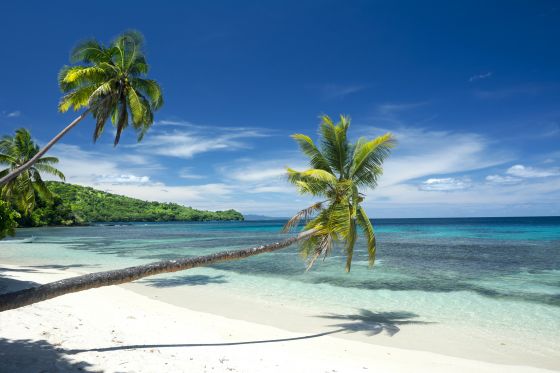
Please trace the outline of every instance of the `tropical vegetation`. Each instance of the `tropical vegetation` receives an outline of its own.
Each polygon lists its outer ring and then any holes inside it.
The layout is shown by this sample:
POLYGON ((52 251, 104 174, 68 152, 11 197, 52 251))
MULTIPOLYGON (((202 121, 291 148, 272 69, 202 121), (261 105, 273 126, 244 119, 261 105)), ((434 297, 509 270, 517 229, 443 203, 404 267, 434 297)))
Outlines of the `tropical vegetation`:
POLYGON ((15 229, 17 225, 16 219, 20 216, 17 212, 13 210, 7 202, 0 200, 0 240, 7 236, 13 236, 15 233, 15 229))
MULTIPOLYGON (((0 195, 3 200, 10 203, 18 209, 24 216, 29 215, 36 206, 38 197, 46 201, 51 201, 53 196, 43 180, 41 173, 52 175, 64 180, 64 174, 54 166, 59 160, 55 157, 42 157, 37 159, 33 165, 25 170, 16 177, 0 187, 0 195)), ((20 167, 36 155, 39 151, 39 146, 33 141, 29 132, 25 128, 21 128, 16 131, 14 136, 5 135, 0 141, 0 165, 5 165, 7 168, 0 170, 0 177, 8 174, 12 171, 20 167)))
POLYGON ((357 234, 356 225, 365 232, 371 265, 375 258, 375 238, 371 224, 361 205, 365 198, 366 188, 374 188, 382 171, 382 164, 394 144, 391 134, 387 134, 372 140, 360 139, 354 144, 349 142, 347 134, 350 123, 349 117, 342 117, 339 123, 335 124, 327 117, 322 117, 320 130, 321 138, 318 148, 309 137, 302 135, 293 135, 304 154, 309 157, 311 169, 300 172, 288 169, 288 178, 298 189, 300 193, 307 194, 325 199, 300 212, 287 224, 286 229, 296 227, 301 219, 309 219, 302 232, 282 241, 245 249, 221 252, 204 256, 173 259, 122 269, 88 274, 43 285, 31 289, 0 295, 0 311, 16 308, 70 293, 103 286, 121 284, 157 274, 173 272, 244 258, 285 248, 301 241, 303 254, 311 258, 311 264, 319 255, 328 255, 335 243, 343 244, 347 258, 346 270, 349 270, 357 234))
POLYGON ((67 226, 84 225, 92 223, 137 222, 195 221, 240 221, 244 219, 242 214, 234 210, 218 211, 212 211, 200 210, 173 203, 151 202, 105 192, 88 187, 53 181, 48 181, 44 183, 52 194, 52 199, 46 201, 36 194, 36 207, 30 212, 25 214, 15 206, 11 207, 18 213, 15 219, 18 227, 61 226, 67 226))
POLYGON ((143 49, 143 37, 138 31, 127 31, 115 39, 110 45, 106 46, 95 40, 88 40, 77 45, 72 52, 70 60, 74 65, 64 66, 59 73, 59 86, 64 94, 59 104, 59 110, 63 113, 72 108, 76 110, 85 109, 82 113, 30 159, 0 178, 0 185, 7 183, 34 164, 69 131, 91 113, 95 121, 93 136, 94 142, 102 134, 107 120, 111 120, 116 129, 114 144, 118 144, 123 130, 131 124, 137 133, 139 142, 153 123, 154 114, 163 104, 162 90, 156 80, 146 79, 149 69, 143 49))
POLYGON ((369 140, 363 137, 354 144, 349 143, 347 132, 350 125, 350 117, 340 116, 340 121, 335 124, 330 117, 325 115, 321 117, 320 128, 321 140, 318 147, 309 136, 298 134, 293 135, 301 150, 309 159, 310 169, 303 171, 288 170, 288 179, 298 190, 300 194, 309 195, 323 199, 298 213, 286 223, 285 230, 292 228, 298 224, 300 220, 312 217, 305 226, 304 230, 312 230, 316 232, 301 244, 301 253, 309 261, 309 267, 321 256, 326 257, 337 243, 344 243, 343 253, 346 257, 346 272, 350 270, 359 227, 366 238, 370 266, 374 264, 376 252, 376 243, 374 229, 370 220, 361 204, 365 197, 362 191, 374 189, 383 170, 382 165, 394 144, 394 139, 390 133, 369 140))
POLYGON ((243 220, 243 215, 235 210, 215 211, 198 210, 191 207, 187 207, 174 203, 150 202, 115 194, 105 192, 88 187, 58 182, 47 182, 48 188, 62 200, 64 205, 68 206, 79 221, 84 222, 126 222, 139 221, 148 222, 171 221, 202 221, 225 220, 243 220))

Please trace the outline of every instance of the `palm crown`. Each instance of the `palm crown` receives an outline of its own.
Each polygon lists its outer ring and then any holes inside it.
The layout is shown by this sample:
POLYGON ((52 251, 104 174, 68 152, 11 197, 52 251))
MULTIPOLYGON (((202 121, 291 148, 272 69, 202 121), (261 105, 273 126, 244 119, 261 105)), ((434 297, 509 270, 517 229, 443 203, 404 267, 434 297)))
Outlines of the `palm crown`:
POLYGON ((95 142, 103 131, 106 121, 110 118, 116 129, 114 144, 118 144, 122 132, 129 124, 129 119, 137 133, 140 141, 153 122, 153 112, 161 107, 163 103, 162 91, 158 83, 145 77, 149 70, 143 51, 143 39, 140 33, 133 31, 128 31, 119 36, 107 48, 94 40, 88 40, 78 45, 71 54, 71 63, 83 63, 83 65, 66 66, 62 68, 59 74, 59 84, 62 91, 66 93, 62 98, 59 105, 59 110, 64 113, 71 108, 77 110, 83 107, 88 107, 96 121, 93 137, 95 142))
MULTIPOLYGON (((11 201, 19 207, 25 213, 29 213, 36 205, 35 192, 48 201, 52 199, 52 195, 44 183, 40 174, 42 172, 53 175, 63 180, 65 179, 64 174, 52 165, 58 163, 57 157, 42 157, 35 164, 1 187, 0 192, 2 199, 11 201)), ((26 129, 22 128, 16 131, 15 136, 4 136, 0 141, 0 164, 8 165, 9 167, 0 171, 0 177, 7 175, 11 170, 15 169, 24 164, 36 154, 38 153, 39 149, 38 145, 34 143, 29 132, 26 129)))
POLYGON ((357 239, 357 227, 361 228, 367 240, 367 246, 370 266, 375 262, 376 244, 373 226, 361 204, 365 196, 359 191, 368 188, 376 188, 379 176, 383 173, 382 164, 395 142, 390 132, 371 140, 362 137, 354 144, 350 143, 346 135, 350 124, 350 117, 342 116, 336 125, 328 116, 322 116, 319 131, 321 138, 319 148, 309 136, 301 134, 293 135, 301 150, 309 159, 311 169, 301 172, 288 168, 288 180, 297 187, 299 193, 325 199, 297 213, 285 226, 286 231, 298 225, 301 219, 308 220, 304 230, 313 230, 314 234, 304 241, 301 246, 302 255, 307 259, 310 268, 318 257, 328 255, 336 242, 345 242, 346 271, 350 270, 355 243, 357 239))

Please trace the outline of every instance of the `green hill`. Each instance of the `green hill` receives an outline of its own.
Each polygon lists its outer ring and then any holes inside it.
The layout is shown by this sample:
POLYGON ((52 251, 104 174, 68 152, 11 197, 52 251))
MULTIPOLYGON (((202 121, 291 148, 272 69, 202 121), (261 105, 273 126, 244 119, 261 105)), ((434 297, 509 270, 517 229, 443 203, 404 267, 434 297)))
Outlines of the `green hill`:
POLYGON ((141 221, 150 222, 173 221, 200 221, 223 220, 243 220, 243 215, 235 210, 217 211, 209 211, 199 210, 173 203, 150 202, 124 196, 108 193, 88 187, 52 181, 47 182, 48 187, 57 197, 54 202, 47 203, 41 202, 31 217, 21 219, 20 226, 61 225, 70 225, 83 224, 91 222, 124 222, 141 221))

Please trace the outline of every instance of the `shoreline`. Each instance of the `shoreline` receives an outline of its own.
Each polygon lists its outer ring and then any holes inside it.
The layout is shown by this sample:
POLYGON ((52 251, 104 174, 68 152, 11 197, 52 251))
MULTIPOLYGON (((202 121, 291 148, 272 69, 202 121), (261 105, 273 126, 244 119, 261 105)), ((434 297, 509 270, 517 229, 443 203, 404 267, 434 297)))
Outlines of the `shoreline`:
POLYGON ((364 343, 375 347, 380 346, 439 354, 455 358, 470 359, 495 364, 527 365, 540 368, 560 370, 560 364, 558 358, 544 354, 541 350, 536 352, 527 347, 531 342, 524 340, 514 341, 499 334, 481 333, 481 329, 473 330, 471 326, 461 325, 452 325, 428 319, 405 319, 406 313, 391 315, 392 312, 375 312, 353 308, 346 313, 333 314, 324 309, 295 304, 285 300, 279 300, 272 294, 265 299, 260 296, 257 300, 249 294, 238 291, 234 292, 221 288, 219 284, 207 284, 203 286, 185 286, 166 288, 158 288, 143 284, 142 280, 120 286, 149 298, 191 310, 273 327, 296 333, 316 333, 343 328, 340 332, 331 334, 333 338, 364 343))
MULTIPOLYGON (((39 350, 56 352, 58 364, 66 364, 77 371, 76 362, 85 362, 87 369, 114 371, 156 371, 162 369, 180 371, 235 371, 250 372, 271 371, 340 372, 373 369, 392 372, 408 371, 423 372, 543 372, 547 370, 528 366, 496 364, 479 360, 462 358, 431 352, 400 348, 379 343, 380 335, 375 335, 376 343, 368 343, 354 337, 360 333, 345 334, 333 333, 333 329, 318 328, 314 325, 293 325, 297 332, 281 323, 281 327, 265 325, 258 320, 249 322, 222 311, 229 309, 243 311, 228 298, 204 287, 187 289, 193 306, 186 308, 163 302, 171 289, 151 289, 155 294, 138 294, 141 283, 123 286, 111 286, 68 295, 0 314, 0 337, 3 346, 1 364, 13 364, 12 371, 33 371, 49 358, 46 353, 30 360, 24 349, 18 350, 18 346, 30 345, 33 341, 44 340, 47 344, 39 350), (202 298, 215 303, 220 314, 198 311, 196 305, 202 308, 198 292, 210 295, 202 298), (30 368, 24 364, 37 364, 30 368), (19 340, 16 344, 8 341, 19 340)), ((11 280, 12 287, 20 281, 42 283, 76 275, 80 272, 54 269, 35 269, 21 266, 3 265, 5 271, 2 276, 11 280)), ((293 312, 287 308, 277 309, 272 304, 267 315, 269 319, 294 321, 293 312)), ((240 298, 249 319, 257 319, 255 303, 247 304, 245 298, 240 298)), ((409 338, 414 326, 402 326, 398 339, 409 338)))

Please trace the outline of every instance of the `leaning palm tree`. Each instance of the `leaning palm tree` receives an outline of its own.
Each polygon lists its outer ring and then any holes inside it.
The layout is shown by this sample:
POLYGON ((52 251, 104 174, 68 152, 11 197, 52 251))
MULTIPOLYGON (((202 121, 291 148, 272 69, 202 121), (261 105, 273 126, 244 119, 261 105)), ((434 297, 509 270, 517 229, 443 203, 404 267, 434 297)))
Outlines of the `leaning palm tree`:
MULTIPOLYGON (((48 201, 52 200, 52 194, 47 187, 42 178, 41 173, 49 174, 65 180, 63 173, 53 166, 59 160, 55 157, 40 157, 33 165, 22 172, 16 177, 12 179, 7 183, 0 187, 0 194, 3 200, 12 202, 22 212, 27 215, 33 210, 36 204, 36 194, 48 201)), ((4 136, 0 141, 0 165, 7 165, 8 167, 0 171, 0 177, 7 175, 13 170, 20 167, 38 154, 39 150, 39 146, 33 141, 29 132, 25 128, 21 128, 16 131, 14 136, 4 136)))
POLYGON ((314 216, 305 226, 305 230, 314 230, 315 234, 301 244, 301 253, 308 261, 308 269, 319 256, 326 257, 336 243, 345 243, 344 252, 346 256, 346 272, 350 271, 358 226, 362 230, 366 238, 370 265, 375 264, 376 244, 373 227, 361 203, 366 196, 359 191, 367 188, 374 189, 382 172, 382 164, 394 145, 394 141, 390 133, 371 140, 360 138, 354 145, 348 141, 347 134, 350 123, 349 117, 341 116, 337 125, 327 116, 322 116, 320 126, 321 142, 319 148, 307 135, 297 134, 292 136, 298 143, 302 152, 308 157, 312 168, 302 172, 288 169, 288 180, 295 185, 300 193, 324 199, 297 213, 284 227, 285 232, 298 225, 301 220, 314 216))
POLYGON ((69 293, 105 286, 121 284, 152 275, 179 271, 248 257, 264 253, 280 250, 298 242, 302 243, 303 252, 311 258, 311 264, 320 255, 327 255, 334 243, 344 243, 348 260, 346 268, 349 270, 357 234, 356 229, 357 224, 366 234, 371 264, 375 257, 375 239, 372 226, 360 204, 365 196, 359 192, 360 188, 375 187, 378 179, 382 172, 382 164, 394 143, 390 133, 372 140, 361 139, 355 144, 351 144, 346 137, 350 121, 347 117, 341 117, 341 122, 335 125, 326 115, 321 121, 321 151, 308 136, 294 135, 302 150, 310 159, 312 169, 301 172, 288 170, 289 180, 297 186, 300 192, 326 198, 302 211, 288 222, 286 229, 296 227, 302 218, 312 217, 300 233, 280 242, 239 250, 227 251, 199 257, 168 260, 117 270, 94 273, 71 278, 16 292, 0 295, 0 311, 21 307, 69 293))
POLYGON ((94 40, 89 40, 77 45, 71 54, 71 62, 77 65, 64 66, 59 73, 59 85, 64 94, 59 104, 59 110, 63 113, 72 108, 76 110, 85 109, 80 115, 50 141, 29 161, 0 178, 0 185, 8 182, 35 163, 41 157, 69 131, 90 114, 95 118, 93 137, 95 142, 102 133, 109 117, 116 129, 114 145, 118 144, 123 130, 130 125, 136 130, 139 142, 153 123, 153 113, 163 105, 163 98, 160 86, 156 81, 145 78, 149 70, 143 50, 143 39, 140 33, 135 31, 128 31, 116 38, 109 46, 105 46, 94 40))

